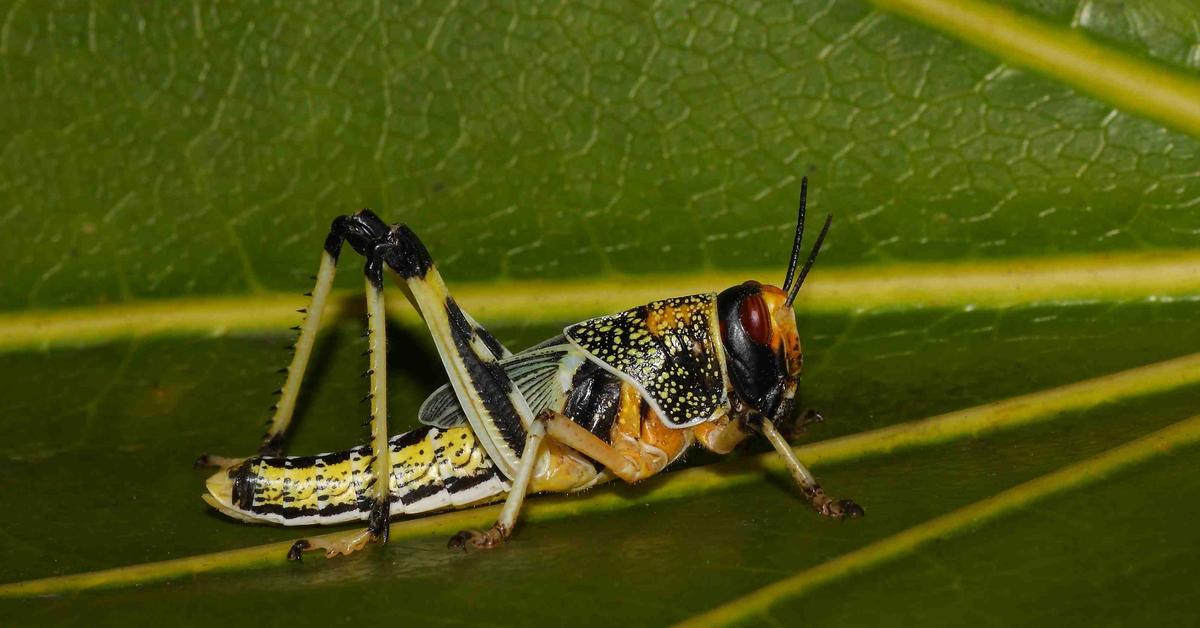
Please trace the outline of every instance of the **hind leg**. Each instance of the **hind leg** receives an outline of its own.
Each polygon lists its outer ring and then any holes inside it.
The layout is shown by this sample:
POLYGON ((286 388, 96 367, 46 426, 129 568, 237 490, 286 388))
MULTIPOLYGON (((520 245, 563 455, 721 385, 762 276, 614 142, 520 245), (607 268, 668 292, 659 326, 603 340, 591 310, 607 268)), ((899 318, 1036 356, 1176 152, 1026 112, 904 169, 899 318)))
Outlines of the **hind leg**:
POLYGON ((371 402, 370 428, 371 432, 372 478, 366 489, 372 504, 366 529, 341 534, 330 541, 315 539, 302 539, 295 542, 288 553, 289 560, 299 560, 304 551, 323 549, 328 557, 351 553, 363 548, 372 541, 387 543, 390 526, 390 508, 393 494, 392 481, 391 447, 388 438, 387 415, 385 309, 379 264, 368 260, 366 281, 368 320, 368 334, 370 342, 370 365, 371 389, 368 396, 371 402))
POLYGON ((533 424, 534 418, 527 402, 498 360, 509 353, 495 338, 464 312, 449 292, 428 251, 407 225, 398 225, 389 235, 386 243, 379 246, 383 261, 395 274, 426 324, 463 413, 493 462, 507 478, 513 478, 519 466, 528 427, 533 424))
MULTIPOLYGON (((517 463, 506 469, 502 462, 520 460, 523 451, 535 459, 542 428, 531 438, 525 430, 534 423, 526 400, 497 361, 509 352, 459 307, 450 296, 426 249, 413 232, 403 224, 382 233, 372 233, 372 239, 360 249, 368 258, 366 267, 372 362, 372 434, 377 478, 387 478, 390 483, 383 374, 386 367, 383 324, 382 269, 389 268, 402 280, 408 296, 426 322, 456 394, 480 441, 489 451, 489 458, 509 477, 518 476, 517 463)), ((376 504, 366 531, 346 533, 328 544, 317 540, 298 540, 289 553, 289 558, 298 558, 306 550, 324 549, 328 555, 350 553, 377 539, 386 542, 392 490, 381 483, 374 497, 376 504)), ((520 506, 519 502, 507 511, 515 518, 520 506)), ((357 241, 347 238, 353 246, 357 241)))
MULTIPOLYGON (((299 334, 292 348, 294 353, 289 366, 281 370, 286 376, 283 386, 274 392, 280 399, 271 407, 272 413, 258 449, 259 455, 278 455, 282 453, 287 430, 293 418, 303 379, 320 327, 322 316, 325 311, 343 244, 348 241, 356 251, 366 255, 372 241, 385 236, 389 227, 370 211, 364 210, 351 216, 340 216, 332 222, 324 247, 314 285, 309 306, 298 311, 307 315, 302 325, 295 328, 299 334)), ((246 458, 206 455, 199 456, 196 467, 210 466, 227 467, 240 463, 246 458)))
MULTIPOLYGON (((287 374, 283 386, 274 392, 280 398, 271 406, 272 414, 258 448, 258 455, 278 455, 282 453, 285 435, 293 417, 304 374, 311 356, 336 270, 337 256, 324 251, 314 287, 311 293, 312 299, 308 307, 298 311, 308 314, 302 325, 298 327, 299 334, 291 349, 294 353, 290 365, 279 372, 287 374)), ((246 459, 203 454, 195 462, 196 468, 211 466, 226 468, 239 463, 246 459)))
MULTIPOLYGON (((364 210, 352 216, 341 216, 334 220, 326 241, 308 318, 300 329, 294 357, 283 388, 259 450, 260 455, 273 455, 281 450, 284 436, 292 418, 301 383, 329 293, 343 243, 348 242, 354 250, 367 258, 365 269, 370 365, 369 369, 371 410, 370 417, 372 478, 365 491, 371 503, 368 527, 364 533, 346 537, 326 548, 331 554, 352 552, 375 540, 385 543, 388 537, 391 494, 391 450, 388 441, 386 376, 386 316, 383 295, 382 273, 384 266, 379 244, 385 241, 390 228, 371 212, 364 210)), ((245 459, 202 455, 196 464, 229 467, 245 459)), ((297 558, 300 550, 317 544, 300 540, 288 554, 297 558)))

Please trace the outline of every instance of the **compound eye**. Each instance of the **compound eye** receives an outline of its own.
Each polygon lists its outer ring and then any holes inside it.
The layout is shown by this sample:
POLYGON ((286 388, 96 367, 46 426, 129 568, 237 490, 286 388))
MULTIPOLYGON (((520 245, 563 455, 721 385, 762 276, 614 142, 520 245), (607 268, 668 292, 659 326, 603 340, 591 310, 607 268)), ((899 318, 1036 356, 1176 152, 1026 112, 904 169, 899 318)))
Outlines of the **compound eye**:
POLYGON ((770 338, 770 319, 768 309, 760 294, 754 294, 743 299, 739 306, 739 315, 740 323, 754 342, 760 345, 768 345, 770 338))

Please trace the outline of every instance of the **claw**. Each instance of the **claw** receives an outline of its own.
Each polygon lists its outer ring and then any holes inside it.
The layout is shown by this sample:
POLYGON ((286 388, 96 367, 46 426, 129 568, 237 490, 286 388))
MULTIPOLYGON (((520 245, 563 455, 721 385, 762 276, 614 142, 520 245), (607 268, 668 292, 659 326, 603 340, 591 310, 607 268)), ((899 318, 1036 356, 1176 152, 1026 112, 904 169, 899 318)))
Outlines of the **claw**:
POLYGON ((303 552, 312 548, 311 544, 306 539, 302 539, 295 542, 290 548, 287 554, 287 560, 292 561, 302 561, 302 556, 303 552))
POLYGON ((806 434, 808 426, 824 422, 824 417, 814 409, 810 408, 800 415, 790 427, 790 433, 794 435, 806 434))
POLYGON ((498 523, 485 532, 474 530, 462 530, 451 537, 447 544, 448 549, 462 549, 465 553, 471 549, 491 549, 501 546, 507 539, 508 535, 505 527, 498 523))
POLYGON ((314 550, 324 550, 326 558, 331 558, 341 555, 348 555, 363 549, 373 540, 378 540, 368 529, 360 529, 337 534, 328 535, 298 540, 292 545, 287 554, 287 560, 301 560, 303 552, 314 550))
POLYGON ((840 520, 850 518, 859 518, 865 516, 865 510, 851 499, 844 499, 842 500, 830 500, 826 502, 819 507, 819 512, 823 515, 831 518, 840 520))
POLYGON ((863 508, 851 499, 840 500, 839 505, 842 511, 842 516, 845 518, 859 518, 865 516, 865 512, 863 508))
POLYGON ((477 544, 476 538, 484 536, 482 532, 475 530, 462 530, 450 537, 447 543, 447 549, 461 549, 465 553, 467 552, 469 543, 473 545, 477 544))

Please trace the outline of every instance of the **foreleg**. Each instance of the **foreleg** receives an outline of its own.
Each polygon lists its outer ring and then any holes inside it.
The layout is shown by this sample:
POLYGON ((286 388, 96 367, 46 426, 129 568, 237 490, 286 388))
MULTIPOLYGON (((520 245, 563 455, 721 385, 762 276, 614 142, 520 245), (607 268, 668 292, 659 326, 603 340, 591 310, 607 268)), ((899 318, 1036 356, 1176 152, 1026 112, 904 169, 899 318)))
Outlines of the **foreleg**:
POLYGON ((814 508, 823 515, 838 519, 864 516, 863 508, 850 499, 837 500, 827 495, 811 472, 799 461, 790 445, 769 420, 763 420, 761 430, 784 461, 791 475, 803 494, 814 508))

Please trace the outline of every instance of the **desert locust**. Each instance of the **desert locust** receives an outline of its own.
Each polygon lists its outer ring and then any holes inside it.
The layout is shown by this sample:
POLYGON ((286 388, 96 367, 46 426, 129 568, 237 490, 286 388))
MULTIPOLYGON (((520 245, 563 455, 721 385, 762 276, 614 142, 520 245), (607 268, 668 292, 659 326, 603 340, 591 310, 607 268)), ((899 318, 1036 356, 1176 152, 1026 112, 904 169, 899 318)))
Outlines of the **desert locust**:
POLYGON ((221 512, 238 520, 289 525, 332 524, 365 519, 366 527, 329 538, 300 540, 291 547, 289 558, 298 559, 305 550, 323 550, 330 556, 354 552, 372 541, 387 542, 390 518, 505 501, 499 519, 488 531, 465 530, 450 538, 452 548, 494 548, 510 538, 527 493, 579 491, 616 478, 633 483, 660 473, 694 444, 725 454, 750 435, 763 434, 782 458, 802 493, 819 513, 836 518, 861 516, 863 510, 851 500, 831 499, 797 457, 779 430, 792 416, 803 356, 792 304, 818 253, 832 220, 827 218, 805 263, 800 267, 807 181, 803 182, 790 261, 781 288, 749 280, 720 292, 667 298, 566 326, 560 334, 519 352, 511 352, 454 301, 426 247, 406 225, 388 225, 368 210, 334 219, 326 239, 312 297, 277 404, 257 456, 246 458, 202 456, 200 463, 220 468, 207 482, 206 502, 221 512), (370 392, 370 442, 363 447, 311 456, 285 456, 280 453, 344 244, 364 257, 370 392), (384 273, 393 274, 429 329, 450 383, 428 396, 417 414, 422 427, 394 436, 388 435, 384 273))

